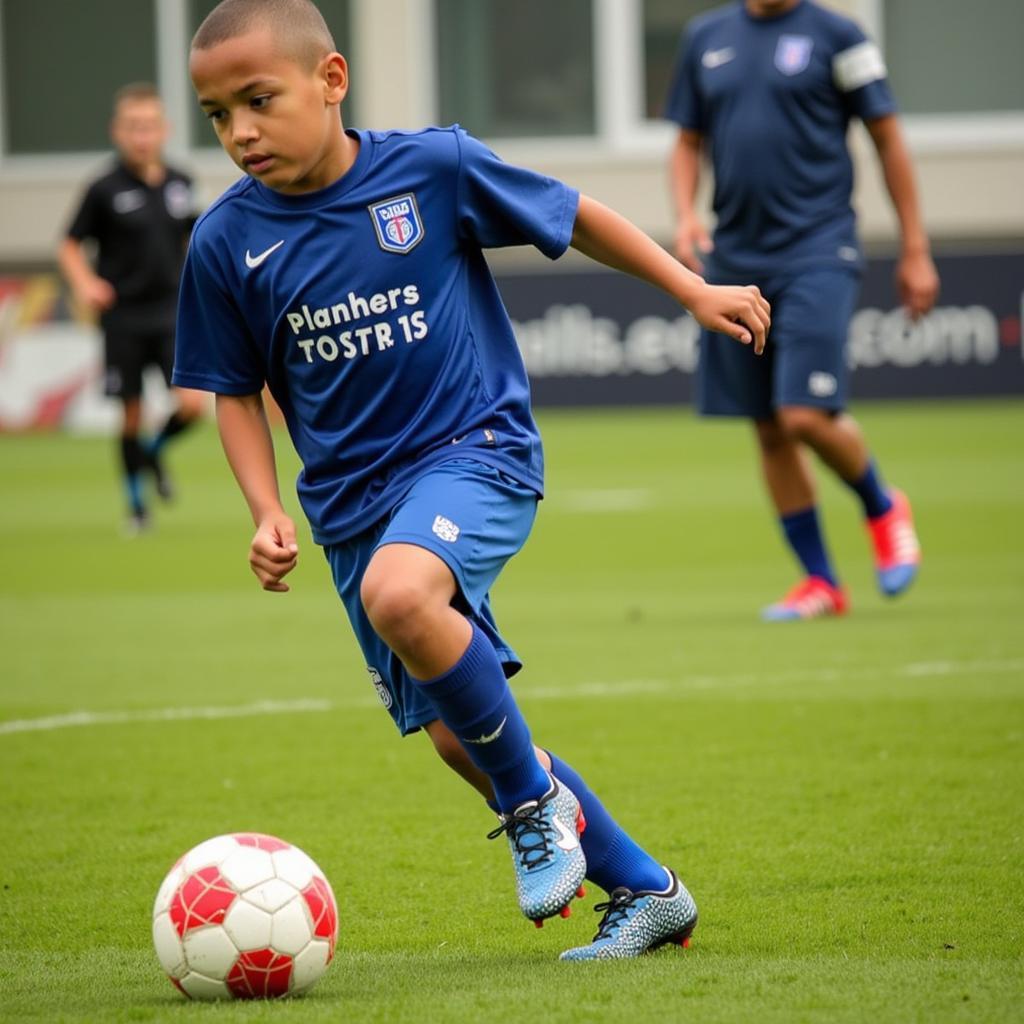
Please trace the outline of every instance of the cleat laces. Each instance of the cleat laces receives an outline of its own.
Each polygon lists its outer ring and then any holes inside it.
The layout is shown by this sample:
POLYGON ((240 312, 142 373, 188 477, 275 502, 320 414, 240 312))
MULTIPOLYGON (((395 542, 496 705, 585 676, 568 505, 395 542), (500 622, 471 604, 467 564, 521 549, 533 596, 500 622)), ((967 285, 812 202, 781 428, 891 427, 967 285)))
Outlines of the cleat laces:
POLYGON ((487 835, 488 839, 493 840, 504 834, 508 834, 515 846, 515 854, 526 871, 534 870, 552 859, 554 855, 553 843, 554 827, 544 816, 542 807, 539 803, 532 806, 525 805, 504 816, 501 824, 487 835))
POLYGON ((628 919, 628 913, 638 897, 627 888, 615 888, 607 902, 596 904, 593 909, 597 912, 604 912, 597 931, 594 937, 593 942, 612 938, 614 931, 628 919))

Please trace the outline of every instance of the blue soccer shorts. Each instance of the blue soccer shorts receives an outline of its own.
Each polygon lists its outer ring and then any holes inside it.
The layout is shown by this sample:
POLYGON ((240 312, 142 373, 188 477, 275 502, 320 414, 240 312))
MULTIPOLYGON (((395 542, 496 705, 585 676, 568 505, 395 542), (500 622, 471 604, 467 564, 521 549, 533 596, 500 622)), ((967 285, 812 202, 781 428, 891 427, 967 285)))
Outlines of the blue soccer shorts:
POLYGON ((697 405, 701 414, 769 419, 782 406, 813 407, 838 412, 845 408, 848 392, 848 371, 845 356, 848 327, 860 287, 860 273, 853 268, 834 267, 776 274, 761 278, 709 268, 708 283, 732 285, 757 284, 772 306, 772 324, 764 354, 756 357, 751 346, 745 346, 724 335, 706 330, 702 333, 697 385, 697 405))
POLYGON ((488 593, 507 561, 523 546, 535 520, 538 493, 495 468, 472 459, 451 459, 425 471, 385 517, 352 539, 324 547, 335 585, 345 607, 377 694, 404 736, 438 717, 436 711, 408 675, 397 657, 373 630, 360 600, 360 585, 371 558, 379 547, 392 543, 412 544, 430 550, 447 564, 459 587, 454 603, 489 638, 508 677, 521 669, 521 661, 499 634, 490 606, 488 593))

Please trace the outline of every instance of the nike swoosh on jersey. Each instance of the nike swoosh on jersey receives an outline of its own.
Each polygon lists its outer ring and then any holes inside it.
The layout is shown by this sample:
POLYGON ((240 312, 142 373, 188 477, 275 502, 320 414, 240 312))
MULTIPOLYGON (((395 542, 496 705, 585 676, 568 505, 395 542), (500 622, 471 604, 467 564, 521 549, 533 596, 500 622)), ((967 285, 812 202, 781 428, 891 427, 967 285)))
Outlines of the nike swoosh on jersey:
POLYGON ((580 845, 578 837, 575 833, 569 830, 556 816, 552 819, 561 837, 556 841, 556 845, 564 851, 569 852, 575 849, 580 845))
POLYGON ((725 47, 717 50, 709 50, 704 52, 701 59, 702 64, 707 68, 713 69, 732 61, 736 55, 734 48, 730 47, 725 47))
POLYGON ((488 744, 500 737, 507 721, 506 715, 495 730, 489 734, 484 734, 477 738, 465 738, 464 742, 475 744, 488 744))
POLYGON ((275 251, 283 245, 285 240, 283 239, 254 257, 247 248, 245 255, 245 263, 250 269, 254 269, 258 267, 275 251))

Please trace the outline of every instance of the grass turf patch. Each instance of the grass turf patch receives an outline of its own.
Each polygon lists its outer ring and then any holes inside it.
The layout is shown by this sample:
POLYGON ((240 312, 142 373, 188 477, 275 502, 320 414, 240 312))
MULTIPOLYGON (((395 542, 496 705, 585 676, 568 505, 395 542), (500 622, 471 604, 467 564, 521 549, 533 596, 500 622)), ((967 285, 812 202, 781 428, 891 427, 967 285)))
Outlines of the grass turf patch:
POLYGON ((699 424, 682 411, 544 415, 550 488, 531 541, 503 575, 494 595, 500 625, 528 665, 514 685, 536 736, 579 768, 631 833, 684 876, 702 911, 693 946, 626 964, 562 965, 554 957, 593 934, 595 890, 568 919, 536 931, 515 912, 507 850, 482 840, 492 818, 464 785, 445 772, 420 736, 400 741, 374 695, 321 558, 306 534, 291 595, 260 594, 245 565, 248 521, 210 427, 171 452, 183 497, 148 537, 124 541, 109 441, 58 437, 0 438, 5 495, 0 524, 8 543, 0 612, 4 635, 0 722, 81 711, 136 714, 135 720, 0 735, 4 843, 0 866, 0 1019, 89 1020, 261 1019, 401 1021, 485 1019, 509 1014, 520 1001, 543 1020, 998 1021, 1014 1019, 1024 996, 1021 827, 1024 649, 1017 620, 1024 587, 1022 413, 1017 403, 864 407, 860 412, 885 474, 913 497, 926 555, 921 581, 903 601, 876 596, 865 537, 852 500, 838 484, 822 484, 828 533, 854 602, 847 620, 766 627, 755 614, 794 578, 754 472, 752 443, 742 427, 699 424), (276 833, 306 849, 324 868, 339 898, 343 933, 336 962, 310 997, 288 1005, 188 1006, 162 977, 149 944, 149 908, 163 874, 183 850, 209 835, 244 828, 276 833), (313 710, 239 718, 144 720, 155 711, 295 700, 320 701, 313 710))

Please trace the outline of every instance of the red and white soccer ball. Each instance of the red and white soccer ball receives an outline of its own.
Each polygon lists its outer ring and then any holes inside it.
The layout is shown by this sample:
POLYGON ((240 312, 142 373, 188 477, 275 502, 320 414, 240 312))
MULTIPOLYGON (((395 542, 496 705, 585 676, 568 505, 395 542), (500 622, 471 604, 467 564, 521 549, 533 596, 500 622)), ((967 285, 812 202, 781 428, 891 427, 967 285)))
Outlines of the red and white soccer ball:
POLYGON ((338 936, 338 912, 332 889, 316 863, 297 847, 274 837, 256 833, 236 833, 211 838, 191 849, 174 865, 158 891, 153 910, 153 936, 157 955, 170 980, 188 997, 202 1000, 224 998, 270 998, 307 992, 323 974, 333 956, 338 936))

